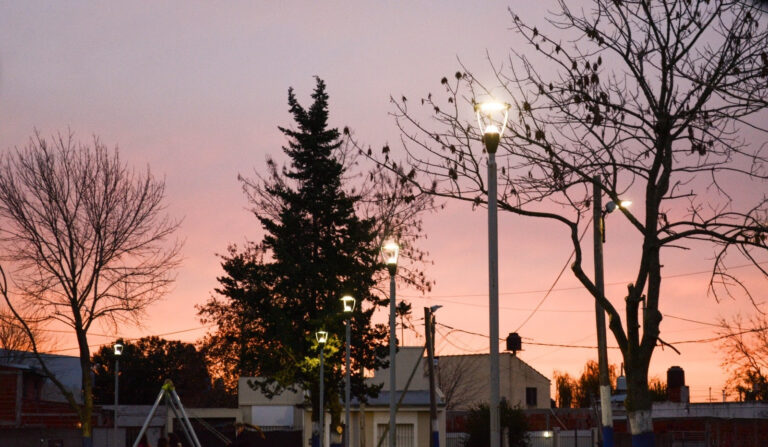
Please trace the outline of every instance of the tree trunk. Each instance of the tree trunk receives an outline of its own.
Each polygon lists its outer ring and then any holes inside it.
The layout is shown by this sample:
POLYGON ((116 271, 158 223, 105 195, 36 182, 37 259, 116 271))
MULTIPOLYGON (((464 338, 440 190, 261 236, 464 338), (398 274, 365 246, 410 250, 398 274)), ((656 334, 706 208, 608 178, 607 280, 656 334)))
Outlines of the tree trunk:
POLYGON ((78 340, 80 347, 80 358, 82 389, 82 397, 83 401, 80 413, 80 417, 82 436, 82 443, 83 447, 93 447, 92 435, 93 395, 93 385, 91 373, 90 353, 86 336, 84 330, 77 330, 78 340))
POLYGON ((335 404, 329 406, 331 417, 329 441, 330 447, 342 447, 342 427, 341 423, 342 419, 341 416, 342 412, 340 403, 339 403, 338 394, 334 400, 335 404))
POLYGON ((627 364, 627 398, 625 404, 627 412, 630 432, 632 439, 632 447, 654 447, 655 443, 653 430, 652 409, 652 401, 648 392, 647 371, 647 363, 635 359, 627 364))

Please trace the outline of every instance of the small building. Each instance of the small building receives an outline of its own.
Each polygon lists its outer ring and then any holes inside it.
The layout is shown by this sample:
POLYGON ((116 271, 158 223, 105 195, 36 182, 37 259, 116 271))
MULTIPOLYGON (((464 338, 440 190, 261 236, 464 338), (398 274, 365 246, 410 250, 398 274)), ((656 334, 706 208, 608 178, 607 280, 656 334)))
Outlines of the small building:
MULTIPOLYGON (((429 446, 430 427, 429 404, 429 384, 422 347, 400 347, 397 356, 397 379, 396 388, 399 394, 405 392, 397 414, 397 446, 402 447, 429 446), (413 371, 413 376, 406 390, 408 379, 413 371)), ((266 431, 295 432, 301 445, 308 445, 311 438, 311 407, 304 392, 294 392, 286 391, 270 400, 247 383, 255 378, 242 377, 239 382, 238 399, 243 422, 257 425, 266 431)), ((391 387, 389 381, 389 369, 375 370, 374 377, 370 378, 371 383, 382 384, 383 388, 377 397, 370 398, 362 406, 358 400, 353 398, 350 403, 351 415, 350 445, 372 447, 376 446, 380 438, 389 425, 389 394, 391 387)), ((442 394, 438 391, 438 419, 441 445, 445 445, 445 415, 442 394)), ((329 445, 330 414, 325 415, 326 426, 324 431, 325 445, 329 445)))
MULTIPOLYGON (((81 427, 79 417, 59 390, 42 371, 36 358, 32 354, 15 351, 11 352, 3 350, 2 355, 4 362, 0 364, 0 445, 19 447, 38 447, 42 445, 56 447, 79 447, 81 443, 81 427)), ((76 399, 80 399, 79 359, 75 357, 44 354, 45 360, 49 368, 56 376, 74 395, 76 399)), ((98 409, 94 409, 93 424, 94 428, 108 426, 111 419, 108 414, 102 414, 98 409)))
MULTIPOLYGON (((490 354, 476 354, 472 355, 443 355, 438 358, 438 374, 443 391, 446 396, 446 403, 450 411, 466 411, 475 403, 483 402, 487 403, 490 399, 489 377, 490 365, 490 354)), ((523 409, 547 409, 551 407, 550 394, 550 380, 517 356, 507 352, 499 353, 500 387, 500 398, 506 399, 512 407, 517 406, 523 409)))

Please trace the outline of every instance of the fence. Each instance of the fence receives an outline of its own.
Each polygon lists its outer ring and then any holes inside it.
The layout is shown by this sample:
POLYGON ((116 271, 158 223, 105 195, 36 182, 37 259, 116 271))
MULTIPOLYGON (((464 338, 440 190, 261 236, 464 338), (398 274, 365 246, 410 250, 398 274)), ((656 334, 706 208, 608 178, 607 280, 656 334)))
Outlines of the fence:
POLYGON ((529 447, 597 447, 598 443, 598 435, 596 429, 589 429, 585 430, 563 430, 541 431, 528 431, 528 443, 529 447))

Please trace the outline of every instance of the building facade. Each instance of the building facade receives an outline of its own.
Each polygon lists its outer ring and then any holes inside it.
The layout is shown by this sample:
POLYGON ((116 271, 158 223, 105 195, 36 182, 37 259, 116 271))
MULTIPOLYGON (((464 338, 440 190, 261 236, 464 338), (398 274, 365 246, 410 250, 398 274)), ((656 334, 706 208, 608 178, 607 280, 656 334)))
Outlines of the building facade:
MULTIPOLYGON (((412 447, 429 445, 430 429, 429 396, 429 384, 423 347, 400 347, 397 356, 397 378, 396 389, 399 397, 404 393, 401 404, 397 412, 397 447, 412 447)), ((242 421, 260 427, 265 430, 292 431, 300 432, 302 445, 309 445, 312 433, 311 409, 304 392, 294 392, 286 391, 270 400, 248 384, 253 378, 244 378, 239 381, 238 398, 242 421)), ((370 383, 384 385, 377 397, 371 398, 362 404, 356 399, 351 399, 351 428, 348 432, 351 446, 370 447, 377 446, 389 423, 389 369, 375 371, 370 383)), ((440 443, 445 446, 445 415, 442 394, 438 389, 438 418, 440 443)), ((325 445, 329 445, 330 415, 325 413, 325 445)))
MULTIPOLYGON (((437 362, 440 387, 444 394, 448 409, 454 411, 467 411, 473 404, 490 401, 489 375, 490 367, 490 358, 488 354, 477 354, 475 355, 450 355, 440 356, 437 362)), ((550 380, 518 357, 507 352, 499 354, 500 384, 500 397, 506 399, 512 407, 517 406, 522 409, 547 409, 551 407, 550 388, 550 380)))

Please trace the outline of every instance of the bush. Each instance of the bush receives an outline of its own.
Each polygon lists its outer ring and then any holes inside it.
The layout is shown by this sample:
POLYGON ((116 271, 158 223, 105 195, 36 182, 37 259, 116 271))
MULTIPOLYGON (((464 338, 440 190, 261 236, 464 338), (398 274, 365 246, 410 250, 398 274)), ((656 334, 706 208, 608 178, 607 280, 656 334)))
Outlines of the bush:
MULTIPOLYGON (((469 435, 464 444, 465 447, 487 447, 490 443, 490 416, 489 405, 485 403, 479 403, 472 407, 467 418, 466 427, 469 435)), ((527 424, 525 416, 522 410, 518 407, 511 407, 506 399, 502 399, 500 403, 500 422, 502 430, 507 429, 509 440, 509 447, 523 447, 527 446, 527 424)))

